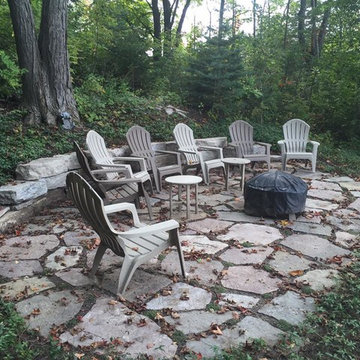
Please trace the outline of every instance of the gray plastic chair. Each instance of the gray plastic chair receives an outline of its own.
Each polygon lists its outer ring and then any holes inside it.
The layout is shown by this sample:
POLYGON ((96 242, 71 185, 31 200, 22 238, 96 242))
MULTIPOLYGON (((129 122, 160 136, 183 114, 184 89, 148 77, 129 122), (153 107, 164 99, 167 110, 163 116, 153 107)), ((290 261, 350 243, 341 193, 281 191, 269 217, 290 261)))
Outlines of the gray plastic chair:
POLYGON ((96 165, 103 170, 107 170, 105 173, 106 178, 110 181, 117 181, 126 178, 137 180, 140 186, 148 208, 150 220, 152 217, 152 213, 150 197, 145 187, 147 183, 152 194, 152 182, 149 174, 146 169, 146 165, 143 158, 127 157, 112 157, 108 151, 103 137, 93 130, 90 130, 87 135, 86 140, 86 145, 96 165), (132 167, 124 162, 132 162, 137 163, 140 168, 139 172, 133 172, 132 167))
POLYGON ((152 146, 151 141, 150 133, 142 127, 137 125, 131 127, 128 131, 126 135, 127 141, 132 152, 133 156, 141 157, 146 160, 147 168, 152 171, 157 192, 160 192, 162 187, 161 183, 162 177, 167 175, 174 174, 182 174, 180 154, 172 151, 160 150, 153 150, 152 146), (175 159, 172 164, 169 165, 159 166, 157 160, 157 156, 162 154, 172 155, 175 159))
POLYGON ((178 151, 184 155, 186 161, 184 171, 186 174, 186 170, 191 167, 195 167, 202 170, 202 172, 205 184, 209 185, 210 181, 209 171, 214 168, 222 168, 222 169, 225 176, 225 172, 224 163, 222 162, 223 154, 222 149, 217 147, 209 146, 197 146, 194 139, 193 132, 191 128, 185 124, 180 123, 175 126, 173 131, 174 137, 176 142, 178 146, 178 151), (205 160, 203 154, 202 150, 209 150, 217 153, 215 159, 205 160))
POLYGON ((142 264, 155 257, 162 251, 171 246, 176 246, 178 252, 182 274, 185 278, 186 275, 183 255, 178 235, 178 230, 179 224, 175 220, 171 220, 151 225, 145 225, 140 223, 136 209, 134 205, 129 203, 123 203, 104 206, 103 201, 91 186, 77 173, 72 172, 67 175, 66 183, 70 194, 73 201, 79 210, 82 216, 93 228, 99 236, 101 241, 96 253, 91 271, 89 276, 94 277, 103 256, 107 248, 111 249, 115 254, 124 257, 118 280, 117 294, 123 294, 127 287, 136 269, 142 264), (108 218, 108 214, 116 213, 122 211, 131 211, 135 227, 128 231, 124 232, 115 231, 108 218))
POLYGON ((307 123, 302 120, 298 119, 293 119, 286 122, 283 127, 284 140, 279 140, 278 143, 281 148, 282 170, 285 171, 287 161, 291 159, 301 159, 310 160, 312 164, 312 172, 315 172, 316 168, 317 155, 318 147, 321 143, 314 141, 308 140, 310 127, 307 123), (308 143, 312 144, 312 151, 307 153, 306 148, 308 143))
POLYGON ((229 130, 231 141, 228 145, 235 148, 236 156, 240 158, 246 158, 252 162, 265 161, 267 164, 269 170, 270 168, 270 150, 271 144, 260 142, 254 142, 253 137, 253 127, 248 123, 242 120, 238 120, 229 125, 229 130), (264 149, 263 153, 257 153, 257 148, 253 145, 259 145, 260 149, 264 149))

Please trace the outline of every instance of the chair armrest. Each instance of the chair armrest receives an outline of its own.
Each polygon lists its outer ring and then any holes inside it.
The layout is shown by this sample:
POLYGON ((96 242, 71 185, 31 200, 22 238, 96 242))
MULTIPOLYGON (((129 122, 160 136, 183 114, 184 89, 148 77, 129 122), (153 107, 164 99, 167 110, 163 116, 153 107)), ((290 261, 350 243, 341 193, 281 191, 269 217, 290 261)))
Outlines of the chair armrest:
POLYGON ((97 166, 103 167, 104 168, 100 170, 104 170, 105 173, 111 173, 118 172, 120 173, 125 172, 127 173, 129 177, 133 177, 133 173, 130 165, 126 164, 108 164, 96 163, 97 166))
POLYGON ((309 141, 309 143, 310 143, 314 146, 318 147, 320 144, 319 142, 315 141, 309 141))
POLYGON ((276 143, 278 143, 278 145, 285 145, 285 140, 280 140, 276 143))
POLYGON ((197 154, 197 152, 193 150, 184 150, 180 149, 178 150, 180 153, 184 153, 197 154))
POLYGON ((271 147, 271 144, 262 142, 255 141, 254 143, 268 147, 271 147))
POLYGON ((128 162, 134 161, 138 162, 140 166, 141 171, 146 171, 146 164, 144 158, 136 157, 115 157, 111 159, 114 161, 130 161, 128 162))
POLYGON ((181 165, 181 161, 180 154, 179 152, 164 150, 156 150, 155 153, 166 154, 175 155, 177 158, 177 162, 180 166, 181 165))
POLYGON ((143 225, 140 221, 134 204, 124 202, 124 203, 113 204, 104 206, 104 211, 106 215, 111 214, 117 212, 125 211, 129 211, 132 213, 134 224, 134 226, 138 227, 142 227, 143 225))
MULTIPOLYGON (((97 169, 95 170, 91 170, 91 173, 95 175, 101 174, 112 173, 114 172, 114 170, 110 169, 97 169)), ((123 172, 128 176, 130 177, 131 175, 129 172, 128 168, 117 168, 117 171, 115 172, 119 172, 119 173, 123 172)), ((100 178, 99 182, 101 180, 100 178)))
POLYGON ((280 144, 281 155, 282 155, 286 153, 286 144, 285 140, 280 140, 276 143, 278 143, 279 146, 280 144))
POLYGON ((154 234, 162 232, 164 232, 172 230, 179 228, 179 223, 176 221, 172 219, 173 220, 170 220, 155 224, 146 226, 140 228, 132 229, 126 232, 123 232, 119 235, 129 238, 134 237, 138 237, 139 235, 154 234))
POLYGON ((198 150, 202 149, 200 150, 208 150, 215 151, 219 153, 219 158, 222 159, 223 157, 223 149, 218 147, 208 146, 199 146, 198 150))
POLYGON ((234 142, 230 142, 229 144, 228 142, 228 146, 235 147, 241 146, 240 145, 234 142))

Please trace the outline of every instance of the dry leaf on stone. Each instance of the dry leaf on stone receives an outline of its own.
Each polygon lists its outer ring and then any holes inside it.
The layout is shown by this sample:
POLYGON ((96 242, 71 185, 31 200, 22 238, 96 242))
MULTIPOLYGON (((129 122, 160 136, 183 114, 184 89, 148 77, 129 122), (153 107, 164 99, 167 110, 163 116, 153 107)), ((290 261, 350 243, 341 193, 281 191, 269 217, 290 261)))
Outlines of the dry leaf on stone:
POLYGON ((149 349, 153 348, 154 344, 152 343, 150 343, 146 345, 146 348, 149 349))
POLYGON ((41 312, 39 308, 35 308, 31 313, 31 315, 36 316, 38 316, 41 312))
POLYGON ((155 317, 153 318, 156 320, 163 320, 164 318, 160 313, 156 313, 155 317))
POLYGON ((187 293, 185 292, 184 291, 180 297, 180 300, 185 301, 189 300, 189 297, 187 293))
POLYGON ((210 332, 215 335, 222 335, 222 331, 221 330, 217 324, 213 324, 212 326, 211 324, 211 328, 210 332))
POLYGON ((175 319, 179 319, 180 317, 180 315, 178 313, 174 312, 172 312, 171 315, 172 318, 175 319))
POLYGON ((108 303, 110 305, 115 305, 119 303, 117 301, 112 299, 113 300, 109 300, 108 303))
POLYGON ((143 327, 147 325, 146 319, 141 319, 137 324, 138 327, 143 327))
POLYGON ((233 319, 238 320, 239 320, 240 316, 237 312, 232 312, 232 315, 233 319))
POLYGON ((289 271, 289 275, 295 277, 295 276, 299 276, 304 274, 304 271, 302 270, 295 270, 290 272, 289 271))
POLYGON ((80 359, 84 356, 86 355, 83 353, 76 353, 74 354, 75 358, 80 359))

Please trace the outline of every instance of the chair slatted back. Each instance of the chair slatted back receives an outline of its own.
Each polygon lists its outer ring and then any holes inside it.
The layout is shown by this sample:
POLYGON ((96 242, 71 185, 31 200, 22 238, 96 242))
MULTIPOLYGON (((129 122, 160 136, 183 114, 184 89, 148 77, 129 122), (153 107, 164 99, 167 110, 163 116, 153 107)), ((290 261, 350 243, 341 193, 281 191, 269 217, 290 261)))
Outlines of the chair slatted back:
MULTIPOLYGON (((105 164, 114 165, 111 154, 107 150, 105 142, 102 136, 97 133, 96 131, 90 130, 87 135, 86 139, 86 143, 87 147, 96 163, 97 165, 98 163, 105 164)), ((112 180, 118 177, 118 173, 114 172, 115 173, 107 173, 106 176, 108 180, 112 180)), ((106 169, 106 166, 101 167, 106 169)))
POLYGON ((308 142, 309 133, 310 127, 307 123, 302 120, 298 119, 292 119, 285 123, 283 126, 284 139, 285 141, 287 152, 306 152, 306 146, 308 142))
POLYGON ((247 154, 253 154, 254 149, 253 132, 253 127, 248 123, 242 120, 238 120, 234 122, 229 126, 230 137, 232 142, 239 146, 241 151, 241 155, 244 156, 247 154))
POLYGON ((101 198, 104 199, 106 198, 106 190, 100 185, 95 177, 92 173, 90 167, 87 157, 76 141, 74 141, 74 149, 79 163, 84 174, 86 179, 101 198))
POLYGON ((119 242, 118 237, 111 225, 104 211, 104 205, 102 200, 92 187, 78 174, 74 172, 70 172, 67 176, 66 181, 67 187, 74 203, 87 223, 92 226, 94 230, 99 236, 101 240, 101 244, 106 247, 111 249, 116 254, 120 256, 124 256, 124 251, 119 242))
POLYGON ((148 170, 151 168, 151 164, 149 158, 155 158, 155 153, 152 147, 150 134, 147 130, 140 126, 135 125, 130 128, 126 134, 126 138, 130 148, 133 155, 140 157, 144 157, 146 161, 148 170))
POLYGON ((178 123, 175 127, 173 131, 174 136, 177 144, 180 150, 188 150, 197 152, 194 154, 184 153, 185 158, 188 165, 199 163, 199 158, 197 154, 198 152, 197 147, 194 140, 193 131, 190 127, 182 123, 178 123))

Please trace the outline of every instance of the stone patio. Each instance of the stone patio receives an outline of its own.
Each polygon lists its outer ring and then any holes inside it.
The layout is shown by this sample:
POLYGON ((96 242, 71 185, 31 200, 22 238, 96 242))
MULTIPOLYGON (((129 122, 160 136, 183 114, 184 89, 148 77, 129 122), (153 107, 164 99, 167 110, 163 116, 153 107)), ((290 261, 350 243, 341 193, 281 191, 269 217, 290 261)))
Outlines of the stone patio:
MULTIPOLYGON (((353 250, 360 247, 360 215, 359 182, 347 177, 336 177, 318 172, 314 174, 300 168, 295 174, 301 176, 309 185, 306 211, 294 221, 270 219, 249 216, 242 211, 244 204, 237 179, 230 181, 230 191, 225 191, 222 177, 214 176, 210 187, 200 186, 200 207, 198 217, 193 213, 188 221, 184 220, 185 211, 175 212, 174 218, 180 222, 180 238, 186 262, 187 280, 182 279, 176 251, 170 249, 137 270, 124 297, 114 295, 121 259, 107 250, 95 279, 91 280, 88 275, 99 241, 97 234, 84 224, 77 210, 67 201, 34 216, 28 223, 18 224, 15 233, 7 233, 0 238, 0 294, 5 300, 14 302, 17 310, 31 329, 38 331, 40 336, 47 337, 51 334, 78 352, 90 351, 101 354, 125 354, 135 359, 139 354, 146 354, 154 359, 186 358, 187 354, 215 357, 217 351, 242 344, 255 338, 262 338, 270 345, 276 344, 281 334, 281 322, 297 325, 305 319, 306 313, 314 311, 317 295, 335 286, 339 270, 351 262, 353 250)), ((168 205, 166 188, 162 193, 152 195, 157 208, 154 222, 166 219, 168 205)), ((127 229, 129 224, 125 214, 120 218, 112 217, 118 229, 127 229)), ((146 209, 139 211, 142 222, 149 223, 146 209)))

